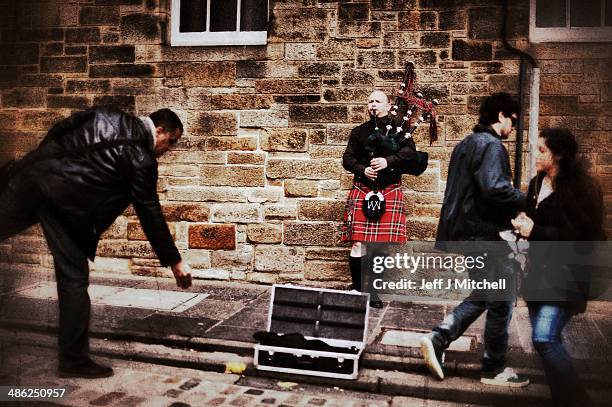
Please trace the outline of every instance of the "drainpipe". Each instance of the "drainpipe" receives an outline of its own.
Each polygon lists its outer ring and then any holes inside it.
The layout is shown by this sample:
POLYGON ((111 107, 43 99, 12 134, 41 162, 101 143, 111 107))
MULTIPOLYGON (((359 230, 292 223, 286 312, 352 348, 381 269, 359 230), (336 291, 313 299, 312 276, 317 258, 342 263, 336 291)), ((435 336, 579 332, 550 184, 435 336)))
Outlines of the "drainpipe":
POLYGON ((539 95, 539 86, 540 70, 534 58, 525 52, 517 49, 508 43, 507 35, 508 0, 503 0, 503 11, 502 38, 504 47, 513 54, 517 55, 520 59, 519 94, 519 101, 521 108, 518 115, 517 134, 515 157, 515 167, 514 186, 521 187, 522 169, 523 139, 523 132, 524 128, 523 121, 524 90, 525 79, 527 75, 527 69, 526 62, 532 67, 530 85, 529 146, 529 179, 535 175, 535 150, 537 142, 538 129, 539 95))

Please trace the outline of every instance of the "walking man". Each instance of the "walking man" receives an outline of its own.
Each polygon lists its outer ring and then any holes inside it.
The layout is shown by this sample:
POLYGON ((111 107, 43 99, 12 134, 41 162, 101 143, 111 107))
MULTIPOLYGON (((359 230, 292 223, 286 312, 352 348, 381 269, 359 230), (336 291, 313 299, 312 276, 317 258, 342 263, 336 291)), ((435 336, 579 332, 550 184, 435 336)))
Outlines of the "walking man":
MULTIPOLYGON (((508 93, 496 93, 486 98, 480 108, 480 118, 472 133, 454 148, 449 167, 447 184, 436 237, 436 249, 452 251, 453 244, 447 243, 453 241, 475 242, 498 241, 500 231, 511 228, 510 220, 524 202, 524 194, 512 185, 508 153, 501 141, 508 138, 515 126, 519 105, 508 93)), ((444 379, 443 364, 444 350, 466 330, 483 312, 487 311, 484 338, 485 351, 482 360, 481 383, 513 387, 522 387, 529 384, 528 378, 518 375, 510 368, 505 368, 508 339, 508 328, 514 304, 514 297, 492 300, 480 290, 475 290, 460 304, 428 335, 421 338, 421 350, 427 366, 435 377, 444 379)), ((512 276, 516 263, 504 255, 491 257, 487 263, 487 276, 512 276)))
POLYGON ((90 317, 90 300, 87 290, 89 283, 88 259, 94 258, 100 236, 129 205, 133 205, 146 235, 162 266, 170 266, 179 287, 185 289, 191 287, 191 276, 176 247, 162 213, 157 192, 157 157, 163 154, 180 139, 183 131, 182 123, 176 114, 168 109, 161 109, 146 117, 139 118, 110 107, 96 107, 75 114, 55 124, 37 148, 13 166, 8 183, 0 192, 0 242, 39 222, 54 260, 59 303, 59 376, 97 378, 112 376, 112 368, 98 364, 89 358, 88 330, 90 317))

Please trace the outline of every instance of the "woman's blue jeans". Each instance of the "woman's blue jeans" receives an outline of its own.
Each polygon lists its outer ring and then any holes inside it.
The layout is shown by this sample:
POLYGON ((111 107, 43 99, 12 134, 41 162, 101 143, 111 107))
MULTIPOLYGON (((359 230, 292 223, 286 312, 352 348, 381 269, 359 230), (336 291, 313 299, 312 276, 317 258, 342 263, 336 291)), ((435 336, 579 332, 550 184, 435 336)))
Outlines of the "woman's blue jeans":
POLYGON ((573 314, 561 306, 537 302, 529 302, 528 306, 530 319, 532 327, 532 341, 535 348, 542 358, 554 405, 559 406, 579 404, 583 405, 588 404, 588 397, 580 381, 571 358, 562 343, 561 333, 573 314))

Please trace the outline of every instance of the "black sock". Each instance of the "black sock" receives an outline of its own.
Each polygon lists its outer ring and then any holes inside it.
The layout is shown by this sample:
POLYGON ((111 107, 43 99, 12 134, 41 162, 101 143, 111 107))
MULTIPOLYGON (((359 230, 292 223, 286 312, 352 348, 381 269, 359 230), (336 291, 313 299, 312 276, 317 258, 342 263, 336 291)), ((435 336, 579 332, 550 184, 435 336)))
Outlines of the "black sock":
POLYGON ((349 264, 352 282, 352 288, 360 292, 362 287, 361 268, 361 263, 362 257, 354 257, 349 255, 349 264))

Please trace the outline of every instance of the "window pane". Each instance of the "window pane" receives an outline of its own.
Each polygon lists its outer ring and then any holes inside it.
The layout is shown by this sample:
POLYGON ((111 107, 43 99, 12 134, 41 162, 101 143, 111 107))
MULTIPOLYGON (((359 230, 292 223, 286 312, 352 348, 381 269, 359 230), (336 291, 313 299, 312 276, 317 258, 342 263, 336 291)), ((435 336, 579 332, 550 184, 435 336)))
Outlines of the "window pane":
POLYGON ((179 32, 201 32, 206 31, 206 15, 207 9, 206 4, 206 0, 182 0, 181 3, 179 32))
POLYGON ((210 32, 227 31, 236 31, 237 15, 237 0, 211 0, 211 6, 210 11, 211 15, 210 28, 210 32))
POLYGON ((570 5, 570 26, 575 27, 597 27, 601 26, 601 0, 571 0, 570 5))
POLYGON ((241 16, 240 27, 241 31, 267 31, 268 7, 268 0, 242 0, 241 5, 241 16))
POLYGON ((536 0, 536 27, 566 27, 566 0, 536 0))
POLYGON ((605 11, 605 25, 608 26, 612 26, 612 0, 606 0, 605 11))

